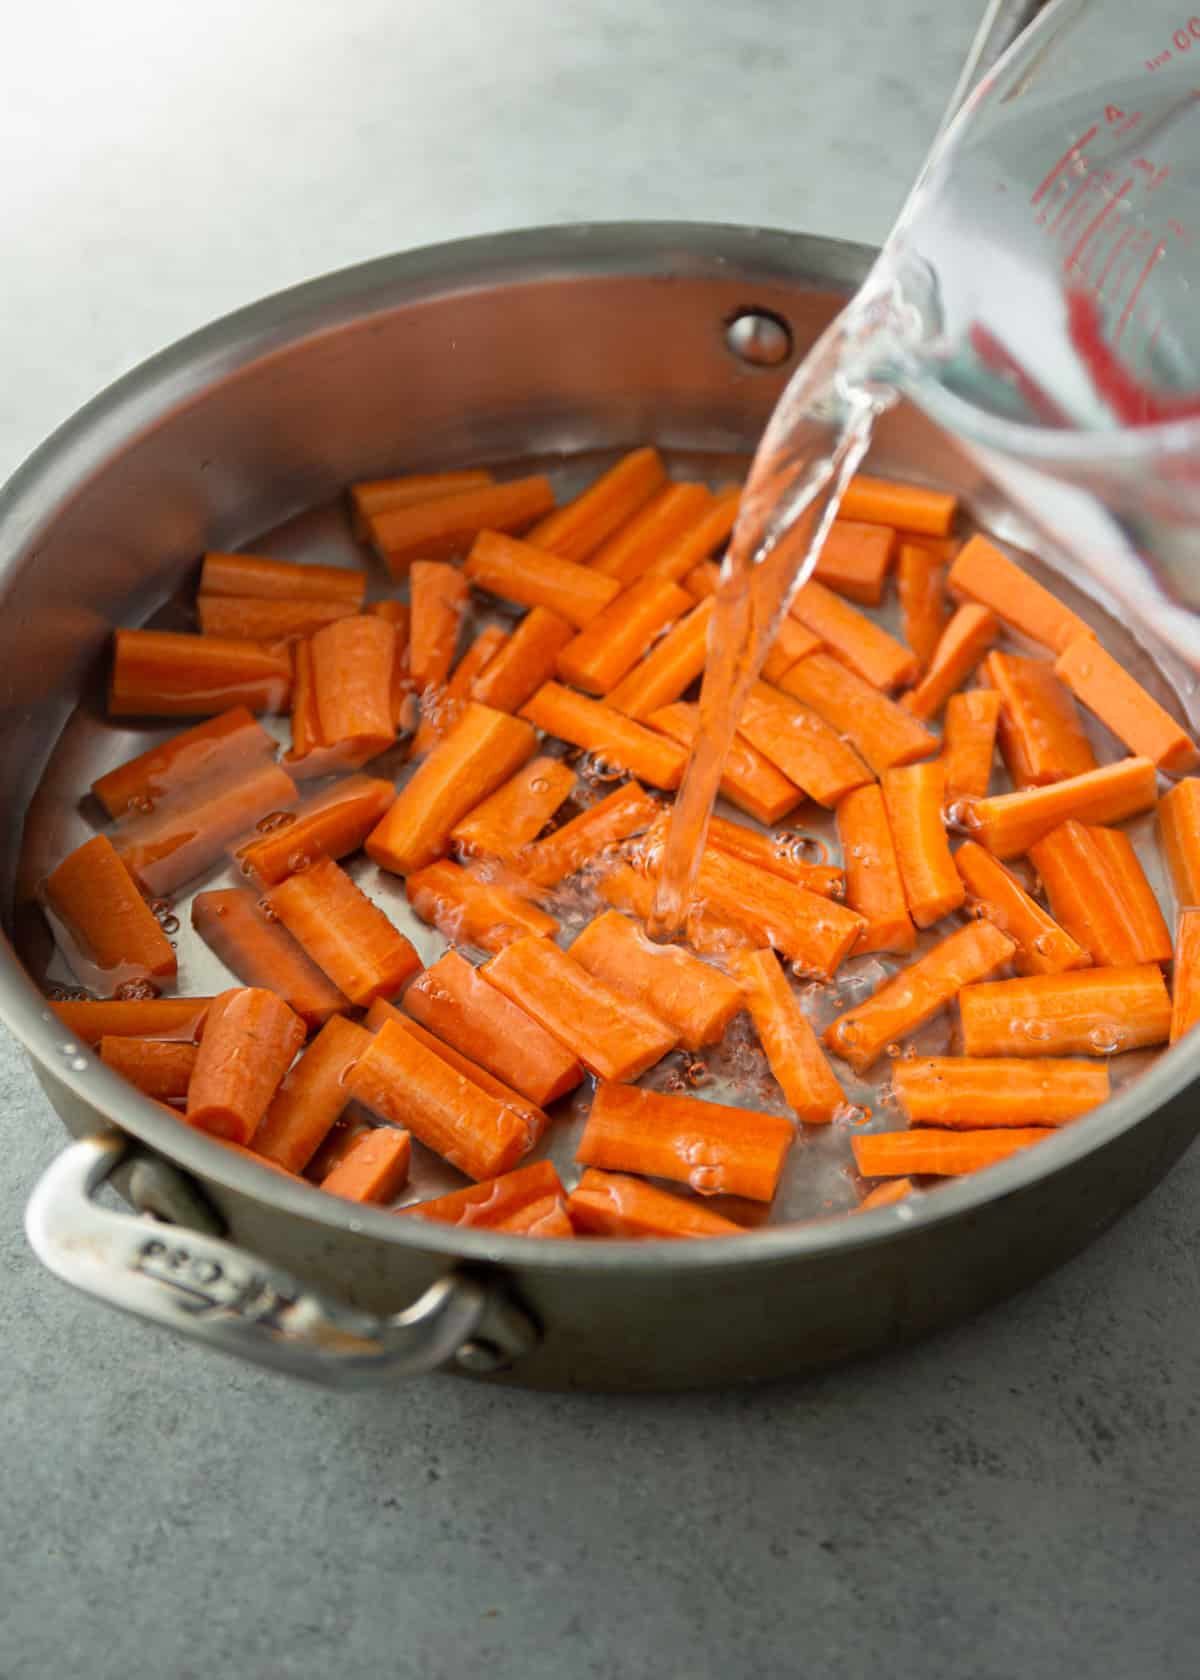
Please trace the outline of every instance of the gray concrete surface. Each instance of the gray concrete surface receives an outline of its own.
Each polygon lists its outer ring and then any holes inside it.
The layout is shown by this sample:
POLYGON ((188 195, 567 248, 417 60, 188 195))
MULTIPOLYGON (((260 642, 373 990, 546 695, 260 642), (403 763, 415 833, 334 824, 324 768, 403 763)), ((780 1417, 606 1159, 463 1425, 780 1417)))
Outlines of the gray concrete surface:
MULTIPOLYGON (((387 1395, 332 1399, 179 1347, 94 1308, 38 1272, 19 1231, 23 1198, 58 1145, 58 1128, 15 1046, 0 1041, 5 1144, 0 1246, 5 1425, 0 1435, 0 1678, 366 1676, 738 1680, 745 1676, 1182 1676, 1196 1673, 1200 1607, 1194 1584, 1200 1486, 1196 1152, 1156 1196, 1085 1257, 1026 1297, 914 1352, 782 1389, 633 1401, 485 1391, 443 1377, 387 1395)), ((110 0, 104 8, 45 0, 7 15, 0 73, 0 476, 97 387, 180 333, 263 292, 373 254, 460 234, 558 219, 677 216, 777 223, 864 239, 880 238, 928 141, 976 12, 945 0, 635 4, 633 0, 459 0, 459 4, 258 0, 110 0)))

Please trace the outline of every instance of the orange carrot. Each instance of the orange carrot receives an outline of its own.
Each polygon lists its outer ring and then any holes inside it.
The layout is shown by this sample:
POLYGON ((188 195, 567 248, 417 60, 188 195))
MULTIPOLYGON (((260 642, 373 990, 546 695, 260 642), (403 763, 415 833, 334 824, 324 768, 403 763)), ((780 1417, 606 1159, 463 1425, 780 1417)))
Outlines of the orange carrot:
POLYGON ((422 697, 422 713, 419 726, 411 746, 411 757, 416 758, 424 756, 460 718, 478 677, 509 641, 509 635, 497 626, 486 626, 474 639, 460 659, 442 690, 426 690, 422 697))
POLYGON ((905 1177, 882 1183, 863 1196, 853 1211, 858 1212, 867 1211, 878 1207, 889 1206, 906 1199, 915 1191, 916 1187, 911 1179, 905 1177))
MULTIPOLYGON (((826 1044, 860 1074, 870 1067, 892 1042, 907 1036, 952 1002, 961 989, 981 980, 1011 959, 1015 944, 989 921, 977 921, 955 931, 887 981, 866 1000, 838 1017, 824 1033, 826 1044)), ((982 1053, 968 1047, 968 1054, 982 1053)))
POLYGON ((700 562, 684 575, 681 581, 683 586, 697 602, 716 594, 720 575, 720 566, 717 561, 705 560, 700 562))
POLYGON ((969 896, 986 916, 1017 944, 1014 964, 1019 974, 1054 974, 1089 965, 1089 955, 1025 890, 1005 866, 974 841, 966 841, 954 855, 954 862, 969 896))
POLYGON ((192 1042, 200 1038, 212 997, 174 997, 139 1000, 69 1001, 49 1000, 49 1006, 71 1036, 86 1045, 96 1045, 105 1037, 123 1036, 192 1042))
POLYGON ((1002 699, 995 689, 981 688, 950 696, 945 709, 941 761, 945 774, 948 807, 963 799, 985 797, 989 786, 1002 699))
POLYGON ((384 817, 366 839, 365 848, 371 858, 383 868, 403 875, 434 860, 446 850, 453 827, 533 755, 538 737, 530 724, 474 702, 467 703, 459 720, 419 766, 384 817))
POLYGON ((648 568, 648 574, 679 582, 726 541, 735 523, 741 496, 741 485, 731 485, 718 490, 705 512, 685 531, 665 547, 648 568))
POLYGON ((362 609, 367 615, 381 617, 404 631, 403 640, 407 643, 411 617, 409 604, 394 597, 388 597, 368 604, 362 609))
POLYGON ((913 652, 821 583, 810 580, 797 591, 790 606, 791 613, 826 645, 848 667, 877 689, 888 691, 911 681, 917 675, 918 663, 913 652))
MULTIPOLYGON (((687 915, 686 926, 687 941, 695 951, 715 956, 724 963, 732 953, 753 949, 763 938, 762 933, 724 920, 705 908, 693 904, 687 915)), ((651 915, 655 890, 653 881, 626 863, 612 863, 594 882, 595 892, 614 909, 623 911, 643 923, 648 922, 651 915)))
POLYGON ((234 707, 157 745, 102 776, 92 783, 91 791, 112 818, 148 811, 158 801, 218 775, 228 779, 274 755, 275 742, 244 707, 234 707))
POLYGON ((904 642, 912 649, 922 670, 927 667, 949 617, 945 594, 946 566, 924 547, 905 542, 900 546, 897 567, 897 582, 904 642))
POLYGON ((978 534, 966 543, 951 565, 948 582, 953 591, 990 609, 1003 621, 1032 640, 1061 653, 1075 638, 1092 635, 1088 626, 1057 597, 1037 583, 995 545, 978 534))
POLYGON ((319 858, 305 869, 274 886, 266 896, 272 909, 314 962, 353 1003, 365 1008, 377 997, 394 995, 421 965, 415 949, 384 914, 330 858, 319 858))
POLYGON ((922 678, 900 701, 903 706, 925 722, 940 712, 954 690, 960 687, 982 658, 995 638, 999 628, 996 616, 986 608, 974 603, 967 603, 957 609, 942 634, 922 678))
POLYGON ((903 1175, 958 1176, 980 1170, 1054 1135, 1052 1129, 1031 1127, 965 1133, 924 1127, 906 1131, 853 1136, 851 1143, 859 1173, 868 1179, 903 1175))
POLYGON ((155 1041, 122 1036, 101 1037, 99 1044, 101 1060, 146 1095, 161 1101, 185 1098, 197 1055, 196 1046, 183 1041, 155 1041))
POLYGON ((267 1109, 276 1090, 305 1037, 304 1024, 278 995, 260 988, 240 988, 224 992, 212 1002, 188 1091, 186 1118, 196 1128, 243 1145, 248 1144, 267 1109))
MULTIPOLYGON (((302 639, 293 649, 293 683, 291 695, 291 745, 283 760, 288 771, 298 777, 310 774, 325 774, 328 757, 321 733, 314 686, 311 641, 302 639)), ((335 757, 339 756, 341 749, 335 749, 335 757)))
POLYGON ((1103 824, 1121 821, 1155 805, 1156 779, 1154 763, 1146 758, 1127 758, 1053 784, 965 802, 963 823, 984 846, 999 858, 1009 858, 1027 852, 1031 846, 1067 819, 1103 824))
POLYGON ((409 874, 406 884, 407 897, 418 917, 436 927, 448 941, 494 952, 526 934, 555 937, 559 925, 552 917, 500 883, 442 859, 409 874))
POLYGON ((477 1061, 463 1054, 446 1041, 380 997, 373 1002, 363 1022, 369 1032, 376 1032, 388 1021, 394 1022, 456 1071, 507 1108, 524 1118, 529 1129, 530 1144, 541 1138, 547 1124, 546 1112, 515 1089, 496 1077, 477 1061))
POLYGON ((412 680, 418 691, 444 683, 452 666, 461 623, 469 602, 469 589, 461 568, 445 562, 413 560, 409 574, 411 620, 410 625, 409 663, 412 680))
POLYGON ((1070 691, 1055 675, 1051 662, 1003 652, 992 652, 983 663, 982 674, 1001 698, 1001 709, 998 727, 999 745, 1016 789, 1050 784, 1097 768, 1097 762, 1070 691))
POLYGON ((853 949, 856 956, 881 950, 905 954, 914 950, 917 935, 910 916, 882 791, 874 784, 849 793, 837 806, 837 828, 842 847, 845 876, 845 903, 866 920, 853 949))
POLYGON ((818 803, 831 808, 847 793, 874 780, 871 772, 854 750, 814 710, 786 694, 759 681, 750 693, 738 724, 739 732, 780 770, 818 803))
POLYGON ((896 545, 896 531, 886 525, 866 523, 839 517, 833 523, 819 554, 813 575, 823 584, 861 605, 880 605, 896 545))
POLYGON ((567 560, 577 562, 588 558, 666 483, 666 472, 657 450, 646 446, 628 454, 571 502, 542 519, 529 534, 529 542, 567 560))
POLYGON ((694 1051, 718 1042, 743 1003, 738 987, 722 973, 675 945, 657 943, 648 939, 634 923, 613 909, 595 918, 577 935, 569 950, 573 960, 618 994, 632 998, 672 1028, 685 1048, 694 1051))
POLYGON ((966 890, 954 865, 944 821, 945 771, 937 761, 887 770, 882 777, 882 792, 910 915, 919 928, 927 928, 963 904, 966 890))
POLYGON ((679 746, 610 706, 576 693, 555 682, 547 682, 522 709, 520 716, 544 731, 602 758, 608 766, 621 770, 654 787, 673 789, 679 785, 688 756, 679 746))
POLYGON ((480 973, 514 1003, 525 1010, 593 1072, 603 1079, 635 1079, 670 1051, 678 1041, 674 1029, 634 1001, 613 991, 547 939, 529 936, 514 941, 485 964, 480 973))
POLYGON ((555 672, 558 653, 573 638, 573 627, 567 620, 541 607, 534 607, 524 615, 506 642, 493 656, 474 681, 470 691, 472 699, 501 711, 516 712, 555 672))
POLYGON ((228 639, 280 643, 310 635, 324 625, 354 614, 356 609, 351 601, 285 600, 267 600, 245 597, 200 594, 196 603, 201 634, 228 639))
POLYGON ((486 529, 477 536, 465 563, 465 577, 478 588, 517 604, 548 609, 580 629, 589 624, 621 593, 621 585, 616 578, 605 577, 586 567, 527 543, 486 529))
POLYGON ((549 888, 596 860, 610 847, 648 827, 660 813, 660 808, 635 781, 618 788, 547 836, 527 847, 520 860, 521 872, 538 887, 549 888))
POLYGON ((820 650, 823 643, 797 620, 789 616, 784 616, 773 643, 762 666, 762 680, 775 685, 798 660, 820 650))
POLYGON ((845 1093, 828 1062, 810 1022, 804 1014, 772 950, 759 950, 734 956, 730 966, 741 987, 754 1027, 772 1072, 794 1114, 801 1121, 813 1124, 828 1124, 846 1101, 845 1093))
POLYGON ((955 495, 921 486, 858 474, 852 478, 842 499, 839 511, 841 518, 891 526, 897 529, 942 537, 949 533, 958 503, 955 495))
POLYGON ((311 639, 312 677, 322 743, 329 746, 347 745, 356 753, 380 753, 393 743, 396 734, 392 714, 392 672, 396 643, 394 628, 378 616, 362 615, 338 621, 319 630, 311 639))
POLYGON ((290 933, 260 906, 253 893, 237 888, 198 893, 192 904, 192 925, 204 941, 243 985, 276 992, 310 1029, 322 1025, 332 1016, 350 1008, 348 1000, 305 953, 290 933))
POLYGON ((1172 987, 1173 998, 1170 1040, 1172 1044, 1185 1035, 1200 1019, 1200 910, 1185 909, 1180 912, 1177 924, 1172 987))
POLYGON ((905 532, 903 536, 903 544, 924 550, 939 566, 948 567, 963 545, 962 540, 954 536, 935 536, 923 533, 905 532))
POLYGON ((798 968, 818 976, 830 977, 855 945, 864 919, 840 904, 796 886, 774 874, 711 847, 706 847, 698 870, 694 898, 719 919, 750 935, 757 944, 770 944, 798 968))
POLYGON ((1187 778, 1178 782, 1159 800, 1156 813, 1158 834, 1171 876, 1177 905, 1182 908, 1200 905, 1200 778, 1187 778))
POLYGON ((877 775, 891 767, 924 759, 939 749, 938 738, 906 710, 829 654, 818 652, 796 663, 781 680, 780 688, 804 702, 838 733, 846 737, 877 775))
POLYGON ((273 820, 287 813, 297 800, 296 786, 280 765, 268 761, 228 782, 219 777, 195 786, 146 815, 127 819, 114 830, 114 842, 121 859, 143 890, 154 897, 168 895, 218 861, 234 839, 239 839, 261 821, 273 820))
POLYGON ((365 838, 390 807, 395 797, 394 784, 385 780, 355 774, 302 802, 285 822, 267 819, 256 836, 235 849, 231 855, 240 872, 262 886, 271 886, 308 865, 315 857, 324 856, 337 860, 358 849, 365 838))
MULTIPOLYGON (((411 624, 411 611, 408 603, 389 598, 371 604, 365 609, 368 615, 381 617, 392 624, 395 637, 391 683, 391 708, 393 725, 397 729, 411 727, 410 712, 414 685, 412 681, 409 660, 409 644, 411 624)), ((296 685, 300 682, 299 662, 297 660, 296 685)))
MULTIPOLYGON (((724 764, 720 789, 722 796, 766 826, 772 826, 793 810, 803 797, 803 792, 740 734, 735 735, 724 764)), ((699 726, 699 709, 697 705, 678 702, 651 712, 646 722, 681 745, 690 748, 699 726)))
POLYGON ((1176 775, 1194 768, 1200 760, 1194 741, 1181 726, 1088 632, 1067 645, 1055 663, 1055 674, 1063 680, 1081 702, 1098 717, 1134 755, 1149 758, 1161 769, 1176 775))
POLYGON ((372 543, 385 560, 394 578, 402 577, 413 559, 441 559, 465 552, 481 531, 512 532, 524 529, 554 506, 554 494, 547 478, 539 475, 439 496, 428 501, 386 510, 367 518, 372 543))
POLYGON ((1054 916, 1099 966, 1118 967, 1169 961, 1173 952, 1170 933, 1129 837, 1120 831, 1068 820, 1030 848, 1029 856, 1040 876, 1054 916))
POLYGON ((626 588, 641 577, 655 560, 679 538, 687 534, 711 508, 714 498, 705 486, 693 483, 668 484, 658 491, 624 524, 590 556, 588 564, 600 574, 617 578, 626 588))
POLYGON ((607 1082, 599 1085, 575 1159, 586 1166, 640 1173, 683 1182, 702 1194, 728 1193, 766 1202, 774 1197, 785 1158, 796 1134, 792 1122, 785 1117, 607 1082))
POLYGON ((482 977, 471 964, 452 949, 410 983, 404 997, 404 1008, 415 1020, 455 1048, 470 1052, 487 1070, 542 1108, 576 1087, 584 1077, 580 1063, 541 1025, 482 977))
POLYGON ((576 783, 575 771, 561 759, 541 756, 531 760, 452 829, 451 837, 463 855, 484 855, 511 862, 528 843, 533 840, 572 792, 576 783))
POLYGON ((634 1177, 587 1168, 565 1204, 573 1227, 586 1235, 619 1238, 695 1238, 741 1235, 742 1228, 699 1204, 671 1194, 634 1177))
POLYGON ((563 1189, 553 1163, 543 1160, 517 1168, 498 1177, 399 1210, 402 1214, 463 1228, 498 1230, 525 1229, 525 1217, 531 1209, 551 1198, 562 1201, 563 1189))
POLYGON ((353 534, 362 541, 369 537, 369 520, 382 513, 431 501, 443 496, 481 488, 494 483, 494 475, 488 469, 466 469, 361 481, 349 487, 353 534))
POLYGON ((392 1200, 407 1181, 411 1156, 411 1137, 409 1131, 382 1126, 367 1131, 356 1139, 344 1158, 321 1182, 321 1188, 328 1193, 361 1203, 384 1204, 392 1200))
POLYGON ((714 815, 710 818, 707 834, 708 845, 757 865, 812 892, 834 899, 843 897, 845 878, 843 871, 833 866, 809 862, 796 855, 797 840, 787 834, 765 835, 742 824, 714 815))
POLYGON ((330 1132, 350 1098, 349 1082, 354 1064, 370 1042, 366 1030, 340 1016, 331 1017, 285 1077, 250 1142, 255 1153, 292 1172, 302 1173, 330 1132))
POLYGON ((1105 1055, 1166 1042, 1170 1030, 1171 1004, 1160 968, 1154 964, 1136 967, 1083 969, 1073 972, 964 986, 959 998, 964 1053, 968 1056, 1038 1056, 1105 1055))
POLYGON ((707 640, 713 605, 712 599, 698 604, 680 620, 608 695, 608 704, 631 718, 644 720, 657 710, 677 700, 702 673, 707 655, 707 640))
POLYGON ((109 716, 213 716, 239 704, 254 712, 278 712, 287 709, 291 686, 291 663, 286 650, 257 643, 153 630, 117 630, 114 635, 114 655, 108 695, 109 716))
POLYGON ((330 566, 291 563, 253 555, 209 552, 204 557, 199 588, 200 595, 287 602, 296 601, 343 602, 353 611, 359 611, 365 594, 366 574, 361 570, 330 566))
POLYGON ((304 1176, 309 1182, 319 1185, 349 1153, 357 1141, 372 1128, 358 1105, 352 1105, 336 1120, 304 1170, 304 1176))
POLYGON ((1034 1063, 1017 1058, 974 1058, 951 1056, 897 1062, 893 1074, 893 1089, 910 1124, 972 1129, 1061 1125, 1103 1104, 1110 1094, 1109 1070, 1106 1064, 1089 1061, 1047 1059, 1034 1063))
POLYGON ((176 955, 152 911, 141 896, 128 869, 106 836, 98 835, 75 849, 41 884, 46 902, 68 933, 76 949, 78 960, 98 969, 101 979, 114 985, 145 976, 168 977, 177 973, 176 955))
POLYGON ((676 585, 662 579, 644 578, 625 589, 560 651, 557 660, 557 676, 594 695, 604 695, 614 688, 636 663, 659 632, 693 607, 690 595, 676 585))

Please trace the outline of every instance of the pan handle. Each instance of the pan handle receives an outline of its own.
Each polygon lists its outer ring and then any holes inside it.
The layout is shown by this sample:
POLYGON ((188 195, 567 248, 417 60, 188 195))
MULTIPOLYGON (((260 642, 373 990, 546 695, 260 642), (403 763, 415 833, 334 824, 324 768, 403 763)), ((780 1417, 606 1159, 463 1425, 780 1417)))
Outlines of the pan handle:
POLYGON ((85 1138, 68 1147, 51 1165, 35 1188, 26 1211, 26 1232, 35 1253, 53 1274, 109 1304, 207 1345, 320 1385, 337 1388, 361 1387, 429 1372, 448 1363, 475 1374, 487 1374, 505 1367, 537 1343, 537 1327, 492 1278, 460 1269, 437 1280, 406 1311, 383 1318, 332 1302, 270 1263, 210 1234, 100 1207, 95 1195, 131 1151, 129 1139, 110 1131, 85 1138))

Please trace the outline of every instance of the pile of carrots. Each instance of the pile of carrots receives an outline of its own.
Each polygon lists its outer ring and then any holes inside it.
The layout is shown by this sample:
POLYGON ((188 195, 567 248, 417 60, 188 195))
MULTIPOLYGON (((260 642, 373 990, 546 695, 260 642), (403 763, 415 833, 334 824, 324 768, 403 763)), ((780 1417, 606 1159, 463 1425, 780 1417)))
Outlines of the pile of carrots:
POLYGON ((740 722, 721 792, 750 821, 713 817, 684 939, 660 945, 645 935, 665 826, 694 739, 717 561, 737 514, 738 488, 673 482, 654 448, 637 449, 561 507, 543 476, 498 483, 486 470, 403 477, 353 486, 350 515, 399 588, 367 605, 367 572, 213 552, 201 567, 197 633, 117 631, 108 698, 113 718, 203 718, 92 784, 110 825, 64 859, 42 884, 42 901, 74 974, 99 996, 53 1003, 71 1034, 183 1122, 340 1196, 388 1205, 404 1191, 414 1139, 462 1173, 466 1187, 398 1210, 406 1216, 546 1237, 700 1237, 741 1231, 735 1199, 771 1203, 800 1127, 844 1123, 864 1208, 1025 1149, 1106 1100, 1112 1054, 1174 1041, 1200 1012, 1200 778, 1174 780, 1198 763, 1189 735, 1105 650, 1090 627, 980 534, 959 542, 952 495, 861 476, 852 483, 811 580, 799 590, 740 722), (716 1048, 744 1010, 779 1091, 770 1112, 637 1084, 664 1057, 716 1048), (231 861, 238 884, 197 892, 191 922, 237 983, 215 997, 172 996, 177 957, 163 925, 178 890, 231 861), (358 851, 404 882, 409 905, 447 944, 430 966, 344 867, 358 851), (832 983, 845 963, 868 954, 886 963, 883 982, 817 1033, 793 977, 832 983), (535 1152, 560 1102, 593 1081, 573 1189, 535 1152), (1153 809, 1181 913, 1170 929, 1122 822, 1153 809), (772 828, 813 802, 835 813, 842 862, 816 861, 772 828), (880 1131, 845 1089, 892 1058, 888 1103, 907 1123, 880 1131), (961 1055, 906 1055, 905 1041, 941 1012, 955 1011, 961 1055), (1098 764, 1079 707, 1103 722, 1127 755, 1098 764), (591 917, 566 946, 558 914, 565 883, 591 917), (291 742, 283 753, 255 714, 290 712, 291 742), (896 592, 902 638, 867 616, 896 592), (523 613, 503 623, 475 615, 497 601, 523 613), (1012 791, 991 792, 998 749, 1012 791))

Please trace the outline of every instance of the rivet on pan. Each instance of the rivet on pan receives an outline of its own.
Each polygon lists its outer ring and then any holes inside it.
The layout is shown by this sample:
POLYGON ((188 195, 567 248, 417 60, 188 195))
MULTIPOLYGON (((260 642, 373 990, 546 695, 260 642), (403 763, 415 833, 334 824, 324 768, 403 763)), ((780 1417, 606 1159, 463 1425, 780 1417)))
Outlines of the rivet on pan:
POLYGON ((490 1341, 480 1338, 475 1338, 464 1342, 457 1352, 456 1361, 460 1368, 471 1374, 480 1375, 492 1374, 511 1363, 503 1351, 490 1341))
POLYGON ((776 315, 760 310, 744 310, 728 321, 726 328, 726 345, 740 361, 756 367, 777 367, 789 358, 792 351, 792 337, 786 322, 776 315))

